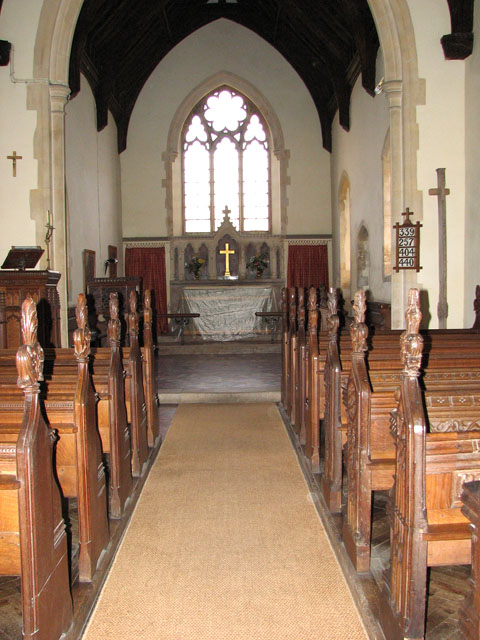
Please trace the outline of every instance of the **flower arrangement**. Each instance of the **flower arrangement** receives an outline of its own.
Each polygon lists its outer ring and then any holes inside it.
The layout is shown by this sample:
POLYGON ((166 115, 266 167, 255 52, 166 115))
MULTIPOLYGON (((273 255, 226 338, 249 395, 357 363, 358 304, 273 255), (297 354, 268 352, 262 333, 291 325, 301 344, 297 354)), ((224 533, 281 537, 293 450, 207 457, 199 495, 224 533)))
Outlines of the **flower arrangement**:
POLYGON ((205 261, 204 259, 197 256, 193 256, 190 262, 184 264, 186 268, 189 272, 194 274, 195 279, 199 279, 199 272, 205 261))
POLYGON ((257 256, 253 256, 247 261, 246 268, 250 270, 255 270, 257 277, 261 277, 264 271, 268 266, 268 256, 263 253, 257 256))

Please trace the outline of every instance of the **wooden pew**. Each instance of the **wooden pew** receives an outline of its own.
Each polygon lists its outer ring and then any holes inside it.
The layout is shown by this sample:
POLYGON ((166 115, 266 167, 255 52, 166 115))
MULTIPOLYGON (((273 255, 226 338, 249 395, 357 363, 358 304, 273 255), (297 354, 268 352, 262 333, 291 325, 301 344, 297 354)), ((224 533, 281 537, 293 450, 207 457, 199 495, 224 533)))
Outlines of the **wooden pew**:
POLYGON ((99 398, 97 409, 98 422, 104 451, 109 454, 109 515, 114 518, 119 518, 123 515, 126 504, 131 494, 132 489, 131 454, 130 433, 128 425, 125 398, 125 389, 122 360, 120 351, 121 335, 121 326, 119 316, 118 294, 111 292, 109 302, 110 316, 107 332, 107 339, 110 350, 110 360, 107 372, 102 372, 100 367, 94 365, 94 385, 99 398))
POLYGON ((24 391, 24 414, 14 428, 0 424, 0 550, 0 574, 5 575, 21 575, 23 634, 25 640, 50 640, 58 638, 70 627, 72 619, 72 602, 69 584, 67 540, 61 506, 61 500, 53 469, 53 455, 54 437, 43 419, 39 397, 39 382, 42 378, 43 352, 37 340, 37 326, 36 305, 29 295, 22 305, 21 329, 24 343, 17 352, 18 384, 24 391))
POLYGON ((286 348, 288 355, 286 361, 287 368, 286 373, 286 401, 284 406, 292 425, 295 421, 295 412, 294 395, 296 376, 296 341, 297 343, 296 330, 297 326, 296 321, 297 306, 296 305, 296 291, 295 287, 288 288, 289 310, 289 323, 286 348))
MULTIPOLYGON (((418 379, 422 359, 423 340, 418 331, 420 316, 417 290, 407 311, 407 329, 401 341, 403 368, 396 406, 392 416, 392 430, 396 446, 395 484, 391 493, 391 572, 385 583, 381 617, 389 638, 424 638, 427 589, 427 566, 471 563, 472 548, 470 522, 461 509, 462 486, 467 479, 480 476, 480 403, 478 398, 467 408, 462 400, 461 389, 450 391, 447 411, 444 401, 446 393, 432 392, 425 408, 423 395, 418 379)), ((474 637, 478 637, 478 626, 474 637)))
POLYGON ((131 440, 132 452, 132 473, 134 477, 140 476, 145 472, 148 455, 147 414, 143 382, 143 366, 139 342, 139 322, 137 310, 137 295, 135 291, 131 291, 129 300, 128 331, 130 343, 128 354, 129 367, 127 376, 129 383, 126 388, 127 394, 127 404, 130 409, 131 440))
POLYGON ((311 468, 314 473, 319 473, 319 443, 318 439, 319 431, 319 402, 320 384, 318 378, 318 373, 319 369, 318 364, 319 357, 318 346, 318 324, 317 291, 315 287, 311 287, 309 291, 308 308, 307 345, 305 360, 305 387, 304 410, 305 450, 305 454, 310 463, 311 468))
MULTIPOLYGON (((367 370, 366 358, 368 329, 364 323, 365 301, 363 292, 357 292, 354 305, 355 321, 351 324, 352 340, 351 368, 344 397, 348 419, 345 464, 347 480, 347 504, 343 527, 344 543, 357 572, 369 572, 370 562, 371 513, 372 490, 387 490, 392 486, 395 468, 395 442, 389 429, 391 411, 395 405, 395 392, 401 378, 401 360, 392 358, 386 346, 376 359, 369 360, 370 371, 367 370), (374 366, 381 368, 378 385, 372 372, 374 366)), ((440 397, 446 398, 454 392, 464 396, 473 392, 480 393, 479 376, 470 377, 473 369, 480 374, 480 354, 471 354, 470 358, 458 359, 458 343, 446 338, 446 344, 441 347, 441 341, 435 339, 430 351, 428 365, 423 381, 429 395, 439 392, 440 397)), ((409 304, 413 309, 414 302, 413 297, 409 304)), ((479 345, 478 335, 474 341, 479 345)), ((440 407, 435 409, 438 416, 440 407)), ((399 339, 404 339, 405 333, 399 339)))
POLYGON ((281 354, 282 365, 281 384, 281 402, 284 407, 286 406, 286 400, 288 392, 288 380, 287 373, 289 369, 289 349, 288 308, 288 291, 285 286, 281 291, 281 303, 282 321, 281 354))
POLYGON ((340 399, 342 371, 338 349, 337 340, 339 325, 339 319, 337 311, 337 293, 332 287, 328 294, 328 318, 327 322, 328 342, 324 372, 325 407, 324 414, 324 424, 328 425, 324 430, 324 444, 325 456, 323 473, 321 479, 321 488, 328 507, 332 513, 340 512, 341 508, 342 470, 342 454, 341 403, 340 399))
POLYGON ((294 353, 296 360, 294 371, 295 376, 292 402, 295 406, 293 413, 294 418, 292 425, 301 444, 305 444, 305 407, 306 385, 306 373, 307 347, 305 329, 306 318, 305 301, 305 289, 301 287, 297 289, 297 298, 298 302, 297 311, 297 324, 296 347, 294 353))
MULTIPOLYGON (((97 427, 95 395, 89 371, 90 333, 86 324, 87 317, 85 296, 80 294, 77 304, 77 328, 74 333, 74 354, 77 365, 77 374, 74 382, 61 375, 51 377, 47 384, 45 407, 49 425, 56 430, 59 436, 56 448, 56 470, 64 498, 77 498, 79 529, 79 581, 91 582, 102 553, 108 543, 109 537, 105 475, 101 442, 97 427)), ((14 393, 14 384, 2 381, 0 385, 0 399, 7 400, 8 406, 0 404, 0 413, 2 421, 14 428, 21 410, 18 393, 14 393)))
POLYGON ((472 563, 471 576, 469 580, 469 593, 460 606, 459 615, 460 629, 465 640, 478 640, 480 628, 480 531, 480 480, 470 480, 463 485, 463 491, 461 496, 462 506, 462 512, 470 522, 472 538, 472 563))

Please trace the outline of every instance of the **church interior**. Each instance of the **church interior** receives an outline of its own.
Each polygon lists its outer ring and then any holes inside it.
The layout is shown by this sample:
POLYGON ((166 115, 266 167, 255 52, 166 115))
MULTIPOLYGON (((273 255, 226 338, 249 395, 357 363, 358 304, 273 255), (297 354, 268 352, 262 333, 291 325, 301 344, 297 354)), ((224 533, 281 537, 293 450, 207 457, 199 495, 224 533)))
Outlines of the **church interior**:
POLYGON ((1 197, 0 277, 0 640, 91 640, 107 638, 222 638, 432 640, 480 639, 480 279, 475 270, 480 240, 480 153, 480 53, 477 38, 480 14, 474 0, 26 0, 0 0, 1 197))

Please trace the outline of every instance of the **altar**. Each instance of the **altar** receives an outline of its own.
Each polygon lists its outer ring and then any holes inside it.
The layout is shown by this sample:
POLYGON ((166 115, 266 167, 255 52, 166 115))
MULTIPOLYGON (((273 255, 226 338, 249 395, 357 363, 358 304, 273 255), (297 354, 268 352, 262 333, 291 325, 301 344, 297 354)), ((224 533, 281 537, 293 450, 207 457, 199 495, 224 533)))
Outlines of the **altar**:
POLYGON ((256 286, 186 286, 183 290, 183 312, 200 314, 198 318, 192 319, 192 325, 185 331, 186 335, 194 335, 208 341, 226 341, 252 339, 268 335, 268 328, 263 320, 254 314, 259 311, 271 311, 276 309, 275 289, 271 286, 263 284, 256 286))

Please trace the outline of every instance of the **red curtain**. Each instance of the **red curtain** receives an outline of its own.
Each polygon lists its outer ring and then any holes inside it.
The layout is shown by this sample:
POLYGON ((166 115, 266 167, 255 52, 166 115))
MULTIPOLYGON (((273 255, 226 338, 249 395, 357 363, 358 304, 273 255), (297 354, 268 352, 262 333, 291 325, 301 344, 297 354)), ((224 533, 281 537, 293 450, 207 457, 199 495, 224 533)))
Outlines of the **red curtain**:
POLYGON ((166 269, 165 260, 165 251, 164 247, 155 247, 151 248, 126 248, 125 255, 125 276, 138 276, 142 278, 142 284, 143 290, 148 289, 152 290, 152 306, 154 306, 154 317, 156 317, 157 333, 168 333, 168 322, 167 318, 159 318, 158 315, 162 313, 167 313, 166 269))
POLYGON ((322 284, 328 288, 328 254, 327 245, 290 245, 288 252, 288 259, 287 282, 288 287, 308 287, 313 286, 318 287, 322 284))

